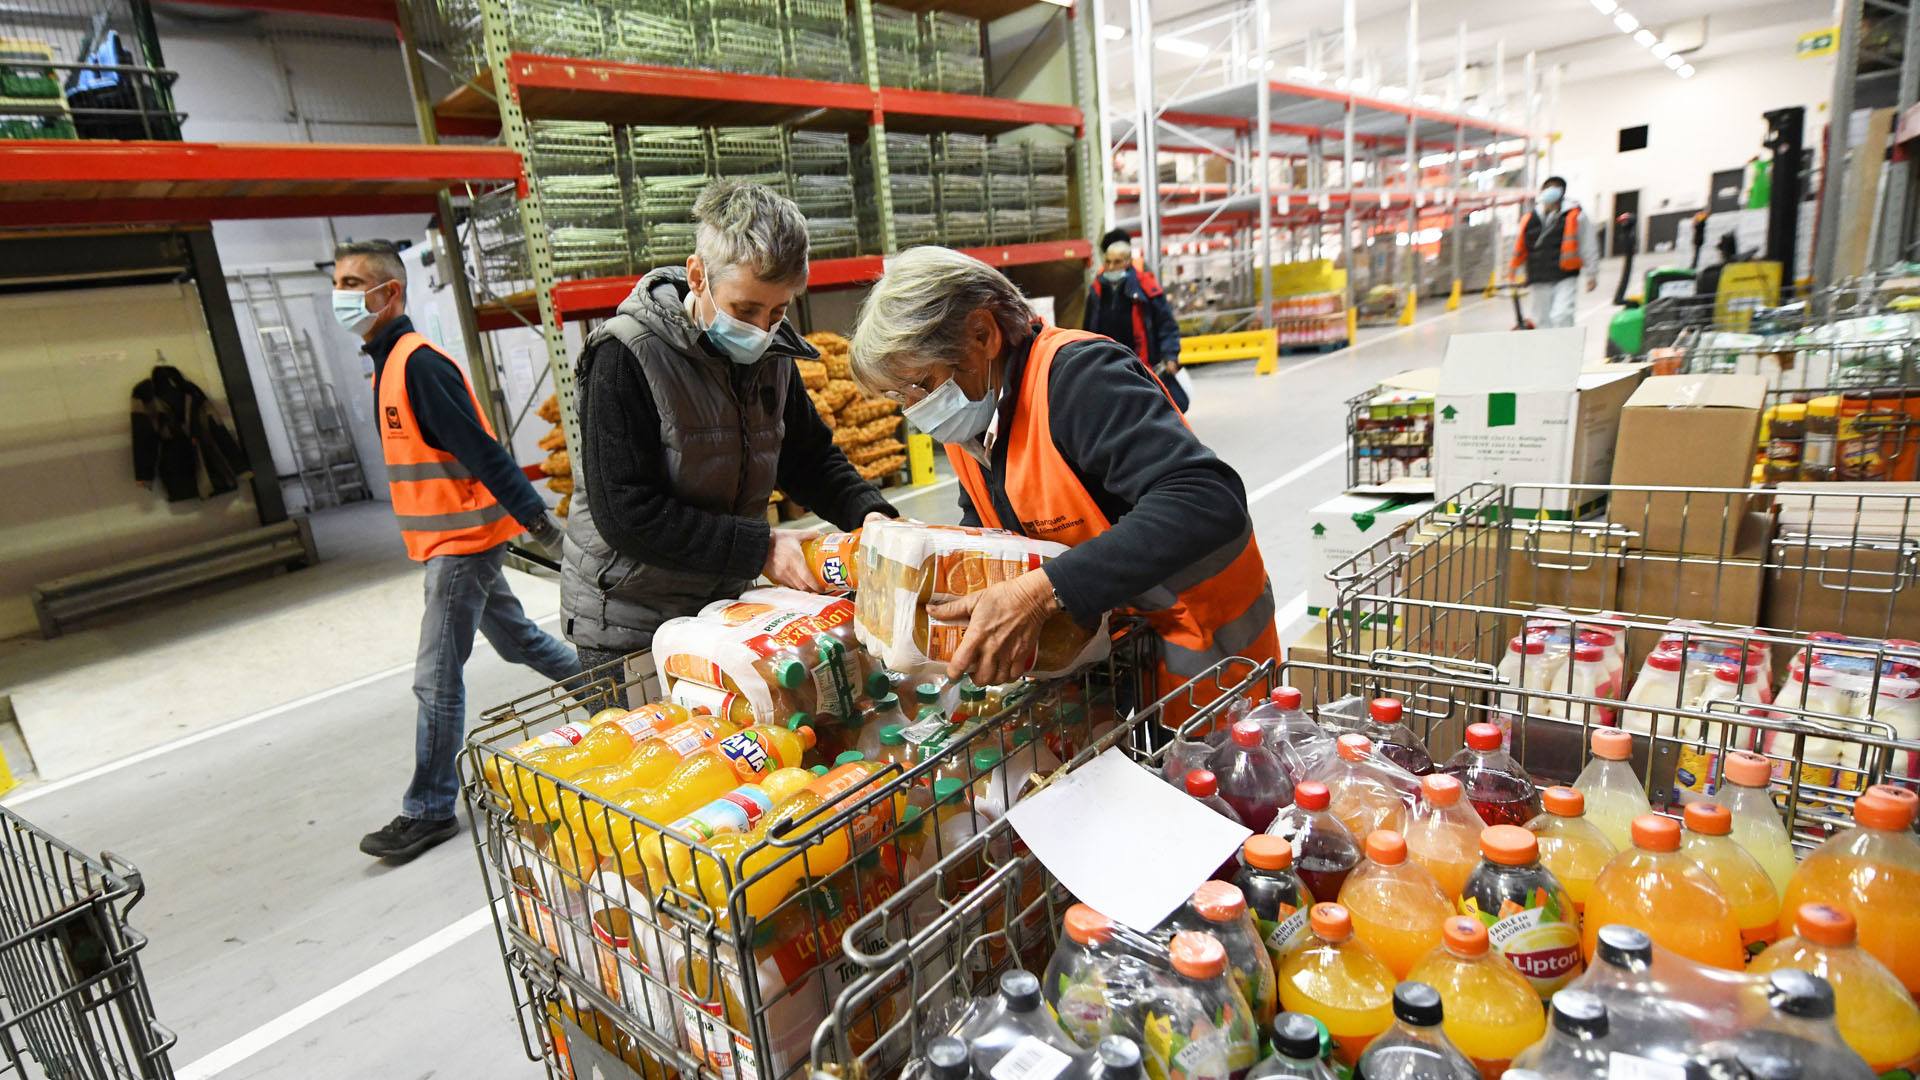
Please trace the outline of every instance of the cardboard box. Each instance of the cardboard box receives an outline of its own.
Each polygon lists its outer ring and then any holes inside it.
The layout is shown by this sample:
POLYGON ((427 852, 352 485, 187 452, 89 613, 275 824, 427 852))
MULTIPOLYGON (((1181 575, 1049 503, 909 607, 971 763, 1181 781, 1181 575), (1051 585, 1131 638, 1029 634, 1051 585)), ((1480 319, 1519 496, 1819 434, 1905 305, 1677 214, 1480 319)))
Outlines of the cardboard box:
POLYGON ((1516 507, 1560 518, 1577 517, 1600 493, 1574 507, 1567 491, 1530 488, 1526 485, 1599 485, 1611 475, 1620 412, 1645 370, 1638 366, 1610 365, 1583 372, 1586 331, 1577 328, 1456 335, 1449 340, 1436 395, 1435 490, 1444 499, 1477 482, 1522 485, 1511 494, 1516 507))
MULTIPOLYGON (((1645 622, 1684 619, 1748 628, 1760 623, 1773 521, 1767 513, 1746 513, 1729 555, 1629 550, 1621 561, 1617 608, 1645 622)), ((1629 634, 1629 663, 1636 672, 1641 661, 1659 640, 1660 633, 1636 630, 1629 634)))
POLYGON ((1507 606, 1521 609, 1548 607, 1590 611, 1612 610, 1616 607, 1621 561, 1625 551, 1624 534, 1592 524, 1578 525, 1552 521, 1514 522, 1507 565, 1507 606))
MULTIPOLYGON (((1747 489, 1750 483, 1759 422, 1768 385, 1763 378, 1738 375, 1679 375, 1648 378, 1622 409, 1611 481, 1615 484, 1747 489)), ((1610 499, 1609 520, 1640 535, 1634 546, 1645 550, 1714 554, 1728 554, 1738 542, 1741 520, 1747 509, 1747 496, 1734 494, 1616 493, 1610 499)))
POLYGON ((1821 537, 1783 528, 1768 561, 1762 622, 1766 627, 1798 633, 1832 631, 1869 638, 1920 639, 1920 575, 1916 571, 1911 545, 1868 538, 1821 537))
POLYGON ((1308 532, 1307 609, 1310 614, 1323 614, 1336 603, 1335 586, 1326 575, 1359 552, 1397 534, 1420 515, 1434 508, 1431 499, 1369 495, 1340 495, 1313 508, 1305 515, 1308 532))

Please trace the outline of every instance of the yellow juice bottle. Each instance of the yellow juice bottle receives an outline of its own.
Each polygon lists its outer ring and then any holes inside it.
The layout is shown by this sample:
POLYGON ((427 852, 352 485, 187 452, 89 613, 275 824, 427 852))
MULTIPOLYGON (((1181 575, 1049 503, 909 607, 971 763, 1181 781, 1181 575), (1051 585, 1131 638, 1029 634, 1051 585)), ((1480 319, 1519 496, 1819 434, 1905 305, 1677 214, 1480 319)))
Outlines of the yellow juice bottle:
MULTIPOLYGON (((631 752, 619 761, 586 769, 565 778, 584 791, 609 800, 623 792, 659 784, 689 755, 741 730, 728 720, 690 713, 686 719, 663 727, 657 727, 632 747, 631 752)), ((541 784, 542 801, 537 811, 543 820, 565 820, 576 828, 582 819, 601 816, 602 807, 552 784, 541 784)))
POLYGON ((1286 1011, 1306 1014, 1321 1022, 1333 1038, 1336 1057, 1349 1066, 1355 1064, 1368 1043, 1393 1024, 1392 995, 1396 982, 1394 975, 1366 946, 1354 938, 1353 922, 1347 909, 1336 903, 1318 903, 1310 910, 1309 923, 1313 937, 1286 957, 1278 974, 1281 1005, 1286 1011))
POLYGON ((1759 954, 1779 936, 1780 898, 1762 866, 1731 838, 1732 814, 1717 802, 1687 804, 1684 814, 1686 831, 1681 851, 1707 872, 1726 895, 1733 908, 1734 918, 1739 928, 1744 952, 1749 960, 1759 954))
POLYGON ((1735 751, 1728 754, 1723 769, 1724 782, 1717 795, 1733 816, 1732 838, 1758 861, 1779 893, 1784 896, 1797 864, 1790 838, 1780 813, 1770 795, 1770 764, 1764 756, 1747 751, 1735 751))
POLYGON ((1527 823, 1525 827, 1536 835, 1539 861, 1562 883, 1577 913, 1583 912, 1594 881, 1617 850, 1603 832, 1584 816, 1585 799, 1581 792, 1571 787, 1559 786, 1542 792, 1543 812, 1527 823))
POLYGON ((1586 818, 1601 830, 1616 849, 1625 850, 1631 845, 1631 826, 1636 819, 1651 812, 1650 804, 1630 761, 1634 738, 1627 730, 1603 727, 1594 730, 1591 741, 1592 757, 1572 786, 1586 798, 1586 818))
POLYGON ((596 827, 609 830, 608 843, 618 856, 624 874, 650 873, 649 883, 657 891, 667 851, 659 833, 645 822, 666 824, 744 784, 755 783, 777 768, 797 766, 814 741, 811 727, 759 725, 730 736, 685 758, 664 781, 652 788, 626 793, 616 803, 641 821, 635 822, 615 814, 589 815, 588 830, 599 841, 596 827))
POLYGON ((1440 943, 1442 924, 1453 911, 1453 904, 1428 872, 1408 861, 1406 841, 1396 832, 1378 829, 1367 837, 1365 848, 1367 859, 1345 880, 1338 901, 1348 910, 1356 937, 1398 978, 1402 978, 1440 943))
POLYGON ((1470 1059, 1486 1080, 1496 1080, 1520 1051, 1540 1039, 1545 1034, 1545 1019, 1538 994, 1511 964, 1490 949, 1487 928, 1478 920, 1468 916, 1453 916, 1443 924, 1443 944, 1413 968, 1407 979, 1434 986, 1444 1003, 1443 1031, 1456 1047, 1470 1059))
POLYGON ((1888 968, 1856 944, 1857 921, 1846 910, 1823 904, 1806 904, 1793 914, 1793 933, 1776 942, 1753 961, 1748 970, 1756 976, 1786 967, 1806 971, 1828 980, 1835 996, 1835 1022, 1844 1041, 1880 1075, 1920 1068, 1920 1008, 1888 968))
POLYGON ((1644 932, 1657 944, 1701 963, 1737 970, 1744 968, 1745 956, 1730 900, 1708 874, 1680 852, 1682 828, 1673 819, 1649 814, 1635 820, 1631 829, 1634 846, 1613 858, 1598 877, 1584 913, 1581 943, 1584 956, 1591 961, 1597 946, 1599 928, 1619 922, 1644 932))

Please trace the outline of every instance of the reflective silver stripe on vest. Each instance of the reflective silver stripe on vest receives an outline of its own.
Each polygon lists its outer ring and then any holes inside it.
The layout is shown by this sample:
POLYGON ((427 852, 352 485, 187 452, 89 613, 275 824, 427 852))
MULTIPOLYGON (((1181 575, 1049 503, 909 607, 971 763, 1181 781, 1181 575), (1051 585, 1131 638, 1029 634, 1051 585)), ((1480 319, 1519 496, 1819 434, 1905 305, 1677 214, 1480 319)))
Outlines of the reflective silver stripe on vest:
POLYGON ((428 462, 408 464, 387 464, 389 481, 465 480, 474 478, 472 472, 457 460, 443 462, 428 462))
POLYGON ((488 525, 509 515, 505 507, 496 503, 491 506, 474 510, 448 514, 426 515, 413 515, 395 514, 402 531, 434 532, 449 531, 488 525))
POLYGON ((1173 674, 1190 677, 1202 674, 1225 658, 1238 654, 1256 641, 1273 626, 1276 608, 1270 582, 1264 584, 1260 597, 1242 614, 1214 631, 1211 648, 1204 650, 1187 649, 1173 642, 1162 639, 1163 664, 1173 674))
POLYGON ((1253 536, 1250 517, 1246 529, 1232 540, 1173 574, 1163 585, 1174 593, 1182 593, 1226 571, 1242 555, 1253 536))

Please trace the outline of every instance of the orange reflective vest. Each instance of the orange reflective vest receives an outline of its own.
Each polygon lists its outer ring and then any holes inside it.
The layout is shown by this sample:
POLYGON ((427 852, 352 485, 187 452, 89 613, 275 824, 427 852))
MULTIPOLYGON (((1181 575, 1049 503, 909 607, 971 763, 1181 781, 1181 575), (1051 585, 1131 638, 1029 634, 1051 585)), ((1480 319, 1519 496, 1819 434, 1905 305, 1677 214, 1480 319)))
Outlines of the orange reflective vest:
MULTIPOLYGON (((503 544, 525 530, 478 479, 451 454, 434 448, 425 441, 415 417, 406 388, 406 369, 410 357, 419 347, 431 345, 422 335, 409 331, 394 344, 377 384, 378 421, 393 510, 398 520, 410 558, 420 562, 441 555, 475 554, 503 544)), ((493 431, 464 371, 460 372, 481 424, 491 436, 493 431)))
MULTIPOLYGON (((1563 214, 1563 227, 1560 245, 1559 265, 1562 270, 1575 273, 1584 267, 1579 252, 1579 233, 1581 212, 1579 207, 1571 207, 1563 214)), ((1511 269, 1517 270, 1524 264, 1528 254, 1526 243, 1526 233, 1523 219, 1510 264, 1511 269)), ((1545 241, 1544 235, 1540 238, 1545 241)))
MULTIPOLYGON (((1169 581, 1138 600, 1133 611, 1143 616, 1163 642, 1157 678, 1161 697, 1232 655, 1257 661, 1280 658, 1273 595, 1251 527, 1246 535, 1218 552, 1196 556, 1192 580, 1169 581)), ((1083 331, 1049 327, 1041 330, 1030 352, 1010 425, 998 433, 1007 445, 1005 489, 1021 534, 1077 547, 1111 528, 1111 523, 1054 442, 1051 429, 1048 388, 1051 365, 1063 345, 1103 337, 1083 331)), ((984 526, 1003 529, 980 464, 960 447, 949 443, 946 453, 984 526)), ((1191 716, 1192 709, 1218 697, 1218 686, 1196 687, 1193 701, 1170 702, 1163 721, 1173 727, 1191 716)))

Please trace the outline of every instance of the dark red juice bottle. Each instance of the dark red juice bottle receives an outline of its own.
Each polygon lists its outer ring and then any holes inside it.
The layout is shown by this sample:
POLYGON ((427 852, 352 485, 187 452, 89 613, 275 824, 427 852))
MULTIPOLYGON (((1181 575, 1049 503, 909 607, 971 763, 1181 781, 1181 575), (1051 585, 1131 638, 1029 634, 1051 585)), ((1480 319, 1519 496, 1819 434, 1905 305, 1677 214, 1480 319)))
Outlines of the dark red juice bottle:
POLYGON ((1295 874, 1315 898, 1337 897, 1341 886, 1360 860, 1361 850, 1351 833, 1329 810, 1330 790, 1320 781, 1304 781, 1294 790, 1294 803, 1276 815, 1266 831, 1268 835, 1280 836, 1288 840, 1293 852, 1292 863, 1295 874))
POLYGON ((1396 699, 1383 697, 1372 700, 1369 705, 1369 720, 1359 732, 1374 742, 1375 752, 1418 777, 1433 773, 1435 765, 1424 743, 1403 721, 1403 703, 1396 699))
POLYGON ((1209 767, 1218 779, 1218 793, 1235 811, 1243 825, 1257 833, 1265 830, 1281 806, 1291 803, 1293 794, 1291 783, 1277 756, 1264 745, 1263 730, 1257 722, 1244 720, 1233 725, 1229 740, 1210 757, 1209 767))
POLYGON ((1539 793, 1530 776, 1502 747, 1503 738, 1499 728, 1489 723, 1475 723, 1466 728, 1466 746, 1450 759, 1441 771, 1460 780, 1469 801, 1487 825, 1523 825, 1540 813, 1539 793))

